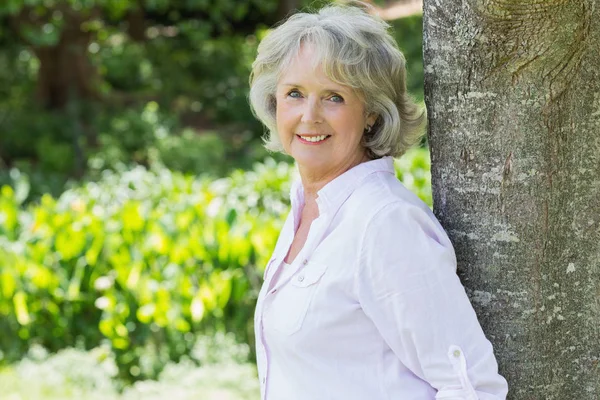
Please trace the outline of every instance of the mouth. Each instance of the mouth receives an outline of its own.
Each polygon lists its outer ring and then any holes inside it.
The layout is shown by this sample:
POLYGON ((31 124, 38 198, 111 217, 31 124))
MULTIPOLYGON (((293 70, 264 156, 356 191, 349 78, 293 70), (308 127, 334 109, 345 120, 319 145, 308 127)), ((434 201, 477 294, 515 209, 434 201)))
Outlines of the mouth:
POLYGON ((309 144, 318 144, 323 142, 327 140, 327 139, 331 137, 331 135, 296 135, 299 139, 301 142, 309 144))

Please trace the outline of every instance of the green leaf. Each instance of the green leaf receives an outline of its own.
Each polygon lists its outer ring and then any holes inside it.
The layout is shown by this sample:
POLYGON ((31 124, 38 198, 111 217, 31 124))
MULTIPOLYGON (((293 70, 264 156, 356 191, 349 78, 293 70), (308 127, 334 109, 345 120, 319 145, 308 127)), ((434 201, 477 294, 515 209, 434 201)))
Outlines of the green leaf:
POLYGON ((16 287, 16 283, 10 269, 9 270, 5 270, 0 273, 0 281, 2 288, 3 299, 8 299, 12 297, 15 291, 16 287))
POLYGON ((75 231, 72 227, 68 227, 57 232, 55 244, 56 249, 61 255, 64 260, 70 260, 81 254, 84 248, 86 240, 84 232, 79 231, 75 231))
POLYGON ((140 204, 137 202, 129 202, 124 206, 122 215, 123 223, 123 228, 136 232, 141 231, 144 225, 144 220, 142 217, 140 210, 140 204))
POLYGON ((155 304, 145 304, 137 310, 136 315, 137 319, 144 324, 148 324, 152 321, 155 311, 156 307, 155 304))
POLYGON ((202 319, 204 315, 205 309, 203 300, 198 291, 198 295, 193 298, 190 308, 192 319, 195 322, 200 322, 202 319))
POLYGON ((27 302, 27 295, 23 290, 18 290, 13 299, 15 312, 16 313, 17 321, 22 325, 28 325, 31 321, 30 315, 28 311, 27 302))

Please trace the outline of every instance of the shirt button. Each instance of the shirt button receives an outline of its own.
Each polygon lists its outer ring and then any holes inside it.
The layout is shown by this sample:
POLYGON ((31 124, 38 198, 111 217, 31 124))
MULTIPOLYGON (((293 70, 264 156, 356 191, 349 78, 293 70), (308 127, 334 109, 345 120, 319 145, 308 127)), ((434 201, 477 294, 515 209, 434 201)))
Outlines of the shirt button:
POLYGON ((305 259, 304 261, 303 259, 303 265, 306 265, 308 262, 309 261, 305 259))
POLYGON ((453 355, 455 358, 459 358, 461 354, 460 350, 454 350, 453 355))
POLYGON ((299 282, 303 282, 304 278, 303 274, 302 276, 301 274, 300 277, 299 275, 297 279, 299 282))
POLYGON ((267 379, 263 377, 262 381, 263 385, 265 384, 266 380, 267 379))

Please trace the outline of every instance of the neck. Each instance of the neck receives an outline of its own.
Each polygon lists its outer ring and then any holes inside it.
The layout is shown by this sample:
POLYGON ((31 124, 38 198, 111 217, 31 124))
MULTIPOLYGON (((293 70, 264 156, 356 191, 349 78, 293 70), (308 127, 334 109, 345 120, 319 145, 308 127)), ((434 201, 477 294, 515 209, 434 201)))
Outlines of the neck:
POLYGON ((335 168, 325 171, 321 171, 310 168, 303 167, 299 165, 299 170, 304 192, 305 204, 310 204, 316 201, 319 191, 330 182, 345 172, 358 165, 369 160, 365 152, 357 157, 335 168))

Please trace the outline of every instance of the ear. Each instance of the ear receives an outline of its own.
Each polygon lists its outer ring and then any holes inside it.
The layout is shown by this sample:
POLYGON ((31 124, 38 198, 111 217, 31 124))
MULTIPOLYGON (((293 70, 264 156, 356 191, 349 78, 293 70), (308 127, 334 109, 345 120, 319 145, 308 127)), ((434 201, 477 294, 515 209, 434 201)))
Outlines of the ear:
POLYGON ((371 126, 373 126, 379 116, 378 114, 374 113, 370 113, 367 117, 365 123, 366 121, 366 125, 371 126))

